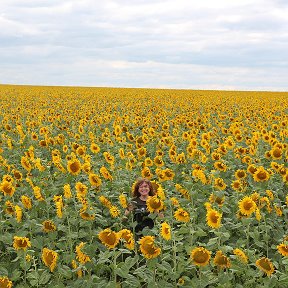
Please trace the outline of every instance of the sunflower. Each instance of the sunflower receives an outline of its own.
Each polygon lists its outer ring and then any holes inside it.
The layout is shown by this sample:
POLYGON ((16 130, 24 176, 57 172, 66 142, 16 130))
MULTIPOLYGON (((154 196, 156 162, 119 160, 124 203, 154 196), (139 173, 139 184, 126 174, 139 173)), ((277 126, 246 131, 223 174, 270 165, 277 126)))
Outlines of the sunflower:
POLYGON ((102 195, 98 197, 99 201, 101 202, 101 204, 108 208, 112 207, 112 204, 110 200, 105 197, 105 196, 102 195))
POLYGON ((190 216, 188 212, 182 208, 178 208, 175 212, 174 214, 174 218, 177 220, 181 222, 189 222, 190 218, 190 216))
POLYGON ((214 168, 220 171, 226 172, 228 167, 226 166, 228 165, 224 165, 226 164, 220 161, 216 161, 214 164, 214 168))
POLYGON ((108 169, 104 166, 102 166, 99 171, 100 171, 101 175, 107 180, 108 180, 112 181, 113 179, 112 175, 109 173, 108 169))
POLYGON ((76 270, 74 269, 76 269, 78 270, 76 271, 78 278, 81 278, 83 276, 83 272, 82 269, 78 269, 76 268, 78 268, 76 261, 73 259, 71 263, 72 269, 76 270))
POLYGON ((266 181, 270 178, 270 174, 264 169, 265 168, 261 166, 259 167, 258 167, 253 175, 253 177, 254 181, 258 182, 262 182, 266 181))
POLYGON ((119 242, 119 235, 115 232, 108 228, 105 228, 107 229, 101 231, 98 235, 98 236, 102 243, 103 244, 108 248, 111 249, 115 248, 119 242))
POLYGON ((120 213, 118 208, 117 207, 112 205, 109 209, 110 215, 114 218, 115 218, 119 217, 120 213))
POLYGON ((42 227, 43 231, 47 233, 50 232, 56 231, 56 226, 53 221, 49 220, 46 220, 42 222, 42 227))
POLYGON ((156 156, 154 159, 154 164, 158 167, 162 167, 164 164, 162 157, 163 156, 156 156))
POLYGON ((255 212, 256 208, 257 207, 255 203, 252 199, 251 197, 247 196, 238 202, 238 205, 241 213, 244 215, 249 216, 254 212, 255 212))
POLYGON ((43 248, 42 253, 42 260, 46 266, 50 269, 51 272, 53 272, 56 267, 57 263, 58 255, 58 253, 54 251, 47 248, 43 248))
POLYGON ((233 180, 231 184, 232 189, 235 191, 240 192, 244 192, 246 188, 245 182, 241 181, 243 180, 238 179, 237 180, 233 180))
POLYGON ((217 229, 221 226, 221 222, 222 214, 217 211, 213 209, 209 209, 206 214, 206 220, 209 227, 217 229))
POLYGON ((103 154, 103 155, 105 159, 108 164, 113 165, 115 161, 115 160, 114 156, 109 153, 110 152, 105 151, 103 154))
POLYGON ((162 238, 163 236, 163 239, 167 240, 167 241, 171 239, 171 229, 170 225, 167 222, 163 222, 161 225, 161 233, 160 231, 162 238))
POLYGON ((80 214, 79 212, 81 218, 88 221, 91 221, 95 219, 95 215, 93 214, 91 214, 87 212, 86 211, 87 208, 84 206, 84 208, 80 210, 80 214))
POLYGON ((29 163, 29 159, 25 156, 22 156, 21 159, 21 164, 24 169, 29 172, 32 170, 32 166, 30 162, 29 163))
POLYGON ((15 188, 11 182, 7 181, 3 181, 0 185, 0 188, 2 192, 3 192, 6 197, 7 195, 11 197, 14 195, 16 189, 15 188))
POLYGON ((32 201, 28 196, 24 195, 21 196, 21 201, 23 205, 26 209, 31 209, 32 207, 32 201))
POLYGON ((214 181, 214 187, 217 189, 221 190, 225 190, 227 186, 222 178, 215 178, 214 181))
POLYGON ((5 204, 6 208, 5 209, 5 213, 11 215, 13 215, 15 212, 15 208, 14 204, 10 201, 6 201, 5 204))
POLYGON ((140 250, 145 258, 150 259, 155 258, 160 255, 162 249, 156 246, 155 247, 154 238, 155 240, 154 236, 144 236, 139 240, 140 250))
POLYGON ((272 263, 268 258, 264 257, 261 258, 256 261, 256 266, 265 273, 268 275, 266 276, 270 276, 272 275, 274 271, 274 267, 272 263))
POLYGON ((148 167, 153 166, 153 161, 150 157, 147 157, 146 159, 145 157, 144 164, 147 168, 148 167))
POLYGON ((288 245, 283 243, 282 243, 278 245, 277 248, 279 253, 283 256, 287 257, 288 255, 288 245))
POLYGON ((175 186, 176 190, 181 193, 184 197, 184 198, 189 199, 190 199, 190 196, 189 191, 179 184, 176 183, 175 186))
POLYGON ((220 268, 224 269, 225 268, 229 268, 231 265, 231 263, 228 257, 224 255, 222 251, 218 250, 216 253, 216 254, 213 261, 215 265, 216 265, 220 268))
POLYGON ((133 250, 135 245, 135 243, 134 239, 133 234, 130 230, 126 229, 123 229, 118 232, 119 236, 120 239, 124 239, 125 240, 125 244, 124 244, 126 248, 130 249, 128 250, 133 250))
POLYGON ((44 201, 44 199, 41 193, 41 191, 40 187, 36 186, 33 187, 33 191, 35 198, 39 201, 44 201))
POLYGON ((73 175, 78 175, 81 171, 81 167, 82 169, 80 161, 77 159, 72 159, 68 161, 67 166, 67 170, 73 175))
POLYGON ((273 148, 270 152, 272 157, 274 160, 278 160, 282 158, 282 153, 283 153, 282 149, 281 149, 278 147, 273 147, 273 148))
POLYGON ((237 179, 243 179, 247 177, 247 175, 245 171, 246 170, 241 169, 237 169, 239 170, 236 170, 235 174, 234 174, 237 179))
POLYGON ((16 204, 14 208, 16 220, 19 224, 22 220, 23 213, 21 207, 17 205, 16 204))
POLYGON ((180 205, 178 199, 174 197, 171 197, 170 200, 173 206, 178 207, 180 205))
POLYGON ((15 250, 25 250, 29 247, 31 247, 31 243, 29 239, 30 238, 24 237, 14 236, 13 241, 13 246, 15 250))
POLYGON ((84 246, 85 244, 86 243, 82 242, 80 244, 76 246, 75 250, 76 254, 76 259, 79 260, 80 263, 84 265, 86 263, 91 261, 90 257, 81 250, 84 246))
POLYGON ((248 263, 248 258, 244 252, 245 251, 240 250, 242 249, 236 248, 233 250, 234 255, 235 254, 236 255, 238 259, 244 263, 248 263))
POLYGON ((68 199, 72 198, 72 194, 70 184, 66 184, 63 186, 64 194, 64 198, 68 199))
POLYGON ((211 256, 211 252, 203 247, 197 247, 193 249, 190 254, 190 258, 193 262, 195 265, 200 266, 204 266, 208 265, 211 256))
POLYGON ((100 178, 97 174, 91 173, 89 175, 89 181, 92 186, 99 187, 101 186, 102 182, 100 178))
POLYGON ((256 168, 255 164, 251 164, 247 167, 247 171, 252 175, 254 175, 254 174, 257 170, 257 166, 256 168))
POLYGON ((12 172, 14 176, 15 179, 19 181, 23 181, 22 180, 23 177, 21 172, 17 170, 12 170, 12 172))
POLYGON ((157 195, 153 196, 148 196, 148 198, 146 202, 148 211, 151 213, 156 212, 158 212, 164 209, 164 204, 162 200, 157 197, 157 195))
POLYGON ((12 281, 10 280, 9 279, 7 276, 0 276, 0 287, 3 288, 12 288, 12 281))
POLYGON ((153 175, 150 169, 148 169, 150 168, 145 166, 142 170, 141 172, 141 176, 146 179, 151 179, 153 175))
POLYGON ((168 168, 167 168, 163 170, 164 175, 164 179, 167 180, 173 180, 174 176, 175 178, 175 173, 173 172, 174 171, 168 168))

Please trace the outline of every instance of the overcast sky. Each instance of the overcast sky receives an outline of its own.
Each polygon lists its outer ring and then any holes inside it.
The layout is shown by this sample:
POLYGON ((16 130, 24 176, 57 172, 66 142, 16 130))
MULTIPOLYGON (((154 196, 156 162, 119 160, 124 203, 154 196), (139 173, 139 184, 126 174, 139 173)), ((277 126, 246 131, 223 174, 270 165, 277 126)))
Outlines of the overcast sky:
POLYGON ((0 84, 15 84, 89 86, 170 88, 200 89, 255 90, 288 91, 288 0, 282 0, 113 0, 0 0, 0 84))

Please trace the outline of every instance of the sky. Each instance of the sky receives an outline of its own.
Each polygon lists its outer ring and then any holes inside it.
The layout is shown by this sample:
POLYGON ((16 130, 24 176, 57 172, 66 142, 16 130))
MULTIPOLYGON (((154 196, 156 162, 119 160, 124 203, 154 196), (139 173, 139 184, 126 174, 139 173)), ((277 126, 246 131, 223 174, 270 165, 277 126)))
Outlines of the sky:
POLYGON ((288 0, 280 0, 132 0, 0 0, 0 84, 9 84, 81 86, 106 87, 132 87, 155 88, 194 89, 288 91, 288 0))

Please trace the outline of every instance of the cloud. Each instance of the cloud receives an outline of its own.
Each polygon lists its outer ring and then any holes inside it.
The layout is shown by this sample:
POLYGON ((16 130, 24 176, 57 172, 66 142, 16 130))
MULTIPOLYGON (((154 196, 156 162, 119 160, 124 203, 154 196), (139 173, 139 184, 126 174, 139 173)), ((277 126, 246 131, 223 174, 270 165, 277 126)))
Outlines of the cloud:
POLYGON ((210 87, 236 87, 244 89, 256 87, 260 89, 287 89, 287 85, 281 73, 287 74, 288 22, 286 18, 288 7, 284 1, 252 0, 217 1, 205 0, 199 1, 177 0, 137 1, 119 0, 115 1, 69 0, 56 1, 32 0, 23 1, 17 0, 3 0, 0 4, 0 26, 0 56, 2 81, 8 83, 21 79, 28 84, 52 84, 78 85, 140 87, 158 87, 173 86, 189 88, 197 86, 210 87), (152 69, 152 77, 149 77, 149 69, 152 69), (86 79, 81 71, 87 71, 86 79), (25 76, 21 75, 21 71, 25 71, 25 76))

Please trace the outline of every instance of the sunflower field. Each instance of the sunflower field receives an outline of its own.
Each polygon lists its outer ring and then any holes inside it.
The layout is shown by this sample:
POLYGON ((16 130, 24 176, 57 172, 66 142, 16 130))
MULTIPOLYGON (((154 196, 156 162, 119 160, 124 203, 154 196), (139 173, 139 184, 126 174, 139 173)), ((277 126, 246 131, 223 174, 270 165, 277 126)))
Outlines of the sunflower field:
POLYGON ((272 92, 259 92, 102 88, 20 86, 0 85, 0 114, 1 126, 0 149, 0 287, 199 287, 288 287, 288 99, 288 93, 272 92), (132 197, 131 190, 140 177, 150 179, 157 194, 147 199, 147 206, 155 223, 153 229, 145 228, 140 239, 135 238, 133 216, 124 217, 124 211, 132 197))

